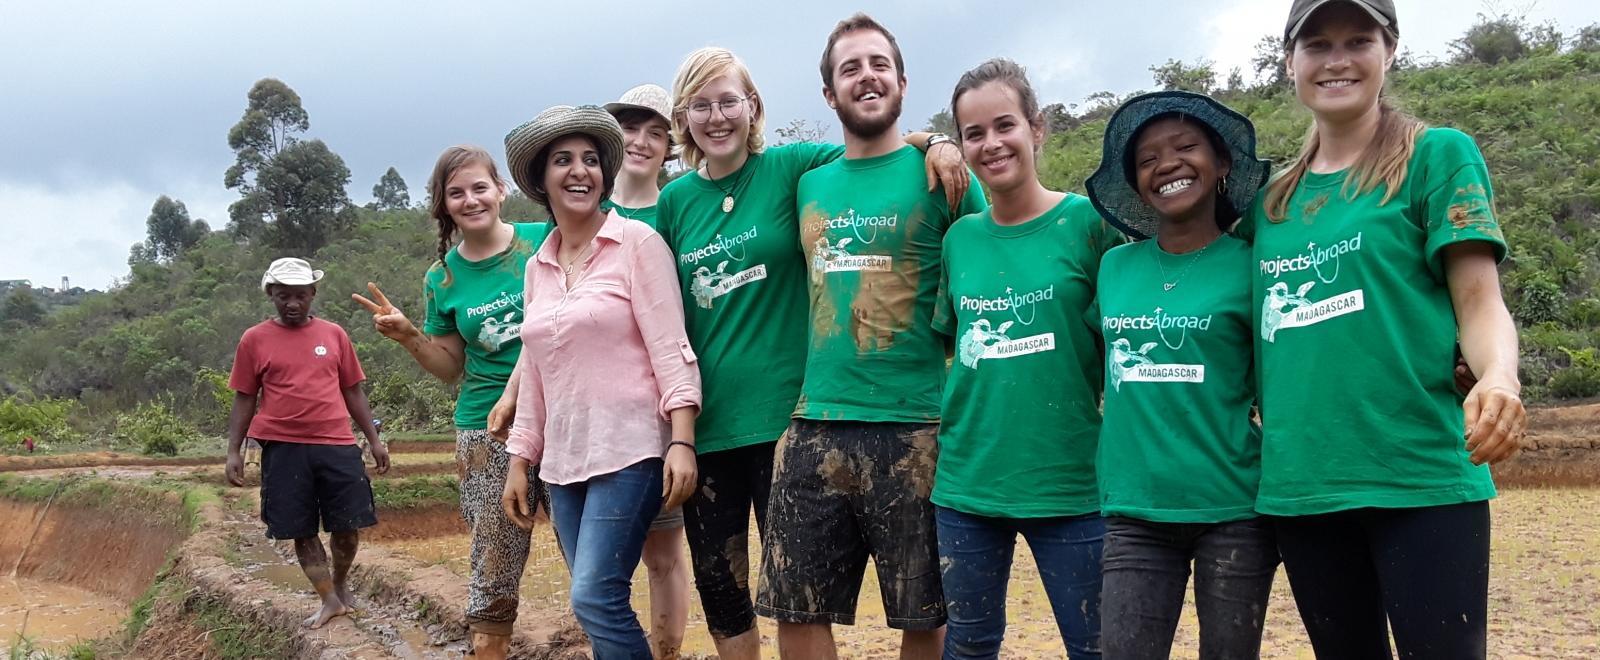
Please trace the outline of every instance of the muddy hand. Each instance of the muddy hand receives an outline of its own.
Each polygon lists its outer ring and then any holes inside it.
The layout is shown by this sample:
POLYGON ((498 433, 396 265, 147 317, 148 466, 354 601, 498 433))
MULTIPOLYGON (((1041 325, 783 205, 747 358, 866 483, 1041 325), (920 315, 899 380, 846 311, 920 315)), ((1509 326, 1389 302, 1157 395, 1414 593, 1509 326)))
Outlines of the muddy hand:
POLYGON ((939 185, 943 184, 947 201, 952 212, 957 208, 967 191, 970 180, 968 171, 960 148, 951 142, 942 142, 933 146, 925 156, 925 165, 929 192, 934 191, 939 185))
POLYGON ((663 510, 670 509, 679 506, 691 496, 698 479, 696 458, 694 448, 679 444, 670 445, 664 460, 663 489, 663 510))
POLYGON ((488 415, 487 426, 488 434, 494 439, 504 443, 507 439, 510 429, 515 416, 516 402, 514 398, 501 397, 495 404, 488 415))
POLYGON ((227 480, 232 486, 241 487, 245 486, 244 479, 244 468, 242 456, 237 452, 229 451, 225 464, 225 476, 227 480))
POLYGON ((374 282, 368 282, 367 287, 373 298, 369 299, 358 294, 352 294, 351 298, 373 315, 374 328, 382 335, 396 341, 404 341, 417 333, 416 328, 403 313, 391 303, 374 282))
POLYGON ((1495 380, 1481 380, 1473 387, 1463 403, 1466 426, 1466 447, 1474 464, 1496 464, 1514 455, 1519 451, 1526 432, 1526 410, 1515 388, 1495 380))

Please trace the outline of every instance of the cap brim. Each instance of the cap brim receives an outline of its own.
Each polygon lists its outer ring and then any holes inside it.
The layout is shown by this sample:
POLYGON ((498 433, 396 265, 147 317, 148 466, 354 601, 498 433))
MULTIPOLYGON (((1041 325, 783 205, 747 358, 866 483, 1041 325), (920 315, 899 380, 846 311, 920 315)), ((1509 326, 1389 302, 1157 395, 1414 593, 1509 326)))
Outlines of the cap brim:
POLYGON ((1390 20, 1380 11, 1363 0, 1321 0, 1310 5, 1308 9, 1300 16, 1299 20, 1292 24, 1285 34, 1285 42, 1292 42, 1310 18, 1323 8, 1332 3, 1343 2, 1355 5, 1362 9, 1382 27, 1391 28, 1390 20))
POLYGON ((607 112, 615 116, 626 110, 641 110, 646 111, 661 118, 670 125, 671 119, 663 115, 657 110, 647 106, 635 104, 618 102, 612 102, 602 106, 607 112))

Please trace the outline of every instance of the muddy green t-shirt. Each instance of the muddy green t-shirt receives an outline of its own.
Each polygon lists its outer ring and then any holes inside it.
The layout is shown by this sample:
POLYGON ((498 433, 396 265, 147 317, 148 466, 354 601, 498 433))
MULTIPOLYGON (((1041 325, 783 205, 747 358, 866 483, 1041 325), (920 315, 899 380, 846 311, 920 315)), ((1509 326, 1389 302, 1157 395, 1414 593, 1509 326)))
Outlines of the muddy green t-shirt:
POLYGON ((1275 515, 1310 515, 1364 507, 1416 507, 1486 500, 1496 494, 1488 467, 1471 465, 1464 443, 1464 415, 1452 382, 1457 325, 1442 268, 1444 246, 1465 241, 1487 241, 1503 259, 1506 244, 1493 213, 1491 185, 1483 158, 1471 138, 1457 130, 1434 128, 1420 136, 1403 185, 1389 202, 1381 205, 1383 186, 1351 200, 1342 189, 1346 173, 1306 174, 1297 185, 1284 222, 1267 222, 1258 202, 1250 220, 1254 235, 1253 294, 1264 432, 1259 512, 1275 515))
POLYGON ((777 440, 786 427, 797 400, 803 375, 808 329, 805 264, 798 237, 796 191, 801 174, 842 156, 843 146, 796 142, 752 155, 740 170, 714 182, 690 172, 665 186, 657 203, 658 230, 674 253, 684 300, 686 330, 700 361, 703 404, 696 426, 696 447, 701 454, 777 440), (731 211, 723 211, 724 197, 731 190, 736 201, 731 211))
POLYGON ((880 422, 938 422, 946 364, 943 338, 934 332, 930 323, 939 277, 942 240, 953 220, 987 207, 980 187, 974 181, 956 213, 951 212, 942 188, 928 193, 923 153, 905 145, 892 153, 871 158, 837 160, 803 175, 799 185, 800 239, 809 272, 811 324, 804 383, 794 416, 805 419, 880 422))
POLYGON ((1101 261, 1098 294, 1099 324, 1105 346, 1104 404, 1097 463, 1102 513, 1157 522, 1186 523, 1217 523, 1253 518, 1260 473, 1260 430, 1250 418, 1254 395, 1250 245, 1225 234, 1198 252, 1176 255, 1165 253, 1153 239, 1112 248, 1101 261))
POLYGON ((514 223, 514 239, 505 251, 480 261, 468 261, 460 256, 457 248, 450 249, 444 256, 448 271, 437 262, 428 270, 424 281, 425 319, 422 330, 429 335, 459 335, 465 342, 465 366, 454 415, 454 424, 459 429, 485 429, 489 411, 500 397, 520 354, 520 327, 524 316, 522 303, 525 265, 551 231, 549 223, 514 223))
POLYGON ((622 206, 615 203, 608 198, 602 202, 600 206, 603 211, 609 212, 614 211, 624 218, 640 221, 653 229, 657 229, 657 206, 652 205, 648 207, 636 208, 622 206))
POLYGON ((998 226, 988 210, 959 219, 945 235, 943 277, 933 317, 934 328, 954 340, 956 354, 944 391, 939 457, 932 500, 939 505, 977 515, 1020 518, 1086 514, 1099 511, 1095 466, 1096 448, 1101 422, 1102 353, 1090 311, 1102 255, 1122 239, 1102 221, 1086 197, 1070 194, 1048 213, 1019 225, 998 226))

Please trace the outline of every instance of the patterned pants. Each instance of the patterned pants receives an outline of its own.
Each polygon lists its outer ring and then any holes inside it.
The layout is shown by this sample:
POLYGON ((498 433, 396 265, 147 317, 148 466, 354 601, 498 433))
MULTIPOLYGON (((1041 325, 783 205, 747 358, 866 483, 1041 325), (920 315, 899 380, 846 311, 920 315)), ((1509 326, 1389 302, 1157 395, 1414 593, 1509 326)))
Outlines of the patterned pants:
MULTIPOLYGON (((460 503, 462 516, 471 531, 471 572, 468 603, 466 613, 470 630, 478 633, 509 635, 517 616, 520 580, 529 554, 531 533, 518 527, 503 513, 501 499, 510 465, 510 457, 503 444, 489 436, 485 429, 457 430, 456 462, 460 479, 460 503)), ((546 500, 543 483, 538 480, 537 469, 529 467, 527 474, 530 512, 546 500)))

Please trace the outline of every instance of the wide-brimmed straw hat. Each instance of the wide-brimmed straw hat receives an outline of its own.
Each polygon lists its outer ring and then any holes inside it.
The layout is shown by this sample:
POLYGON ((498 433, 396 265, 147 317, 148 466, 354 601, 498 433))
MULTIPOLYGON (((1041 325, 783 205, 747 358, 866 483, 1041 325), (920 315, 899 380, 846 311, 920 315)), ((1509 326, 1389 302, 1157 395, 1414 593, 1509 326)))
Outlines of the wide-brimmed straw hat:
POLYGON ((1266 183, 1270 174, 1270 162, 1256 157, 1256 137, 1253 124, 1244 116, 1206 95, 1178 91, 1165 91, 1141 95, 1127 101, 1112 115, 1105 131, 1101 164, 1087 182, 1089 197, 1104 219, 1136 240, 1155 236, 1159 218, 1154 209, 1144 202, 1132 181, 1130 155, 1134 147, 1133 141, 1144 127, 1158 117, 1176 114, 1202 123, 1222 139, 1228 150, 1231 162, 1229 174, 1225 178, 1227 200, 1239 215, 1246 213, 1260 188, 1266 183))
POLYGON ((261 282, 261 286, 264 292, 272 284, 279 284, 292 286, 317 284, 324 276, 324 272, 320 270, 313 270, 307 261, 299 258, 285 257, 273 261, 263 275, 261 282))
POLYGON ((535 159, 541 150, 559 138, 574 134, 585 134, 595 141, 604 172, 613 177, 620 168, 623 146, 622 130, 615 118, 607 111, 595 105, 573 106, 559 105, 548 108, 531 120, 510 131, 505 138, 507 161, 514 181, 523 194, 541 205, 548 203, 547 193, 540 191, 539 181, 533 180, 531 169, 535 159))

